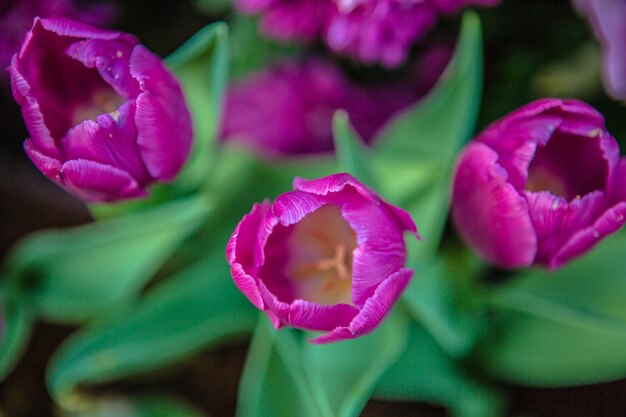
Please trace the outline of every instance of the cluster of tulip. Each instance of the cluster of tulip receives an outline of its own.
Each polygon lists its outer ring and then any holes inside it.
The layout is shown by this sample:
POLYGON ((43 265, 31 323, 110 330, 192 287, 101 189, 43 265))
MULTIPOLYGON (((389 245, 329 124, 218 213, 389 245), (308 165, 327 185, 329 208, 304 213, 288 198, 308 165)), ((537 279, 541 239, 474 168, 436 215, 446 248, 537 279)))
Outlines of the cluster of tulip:
MULTIPOLYGON (((439 15, 452 15, 469 6, 498 6, 498 0, 383 0, 235 0, 235 8, 246 14, 260 14, 261 32, 283 41, 323 42, 323 46, 349 60, 348 66, 379 64, 382 72, 404 65, 405 75, 374 85, 350 79, 332 59, 318 56, 282 63, 230 86, 223 105, 196 99, 211 76, 194 71, 198 53, 182 51, 165 61, 141 45, 132 34, 98 28, 64 17, 37 17, 9 64, 10 84, 30 136, 24 143, 26 154, 44 175, 106 217, 142 213, 141 200, 151 208, 207 191, 217 201, 194 245, 225 256, 236 288, 279 329, 285 326, 317 333, 307 338, 314 344, 342 345, 379 330, 405 294, 409 311, 421 311, 420 298, 412 299, 412 280, 420 282, 426 264, 453 262, 436 252, 448 211, 460 238, 490 267, 514 273, 536 265, 546 277, 582 257, 626 224, 626 161, 599 111, 579 99, 544 98, 531 102, 492 123, 443 163, 433 168, 428 149, 437 148, 447 122, 435 121, 436 116, 454 119, 457 104, 476 117, 471 88, 465 107, 453 82, 473 78, 454 71, 480 74, 479 53, 462 61, 473 47, 465 43, 475 15, 466 16, 454 56, 448 44, 424 45, 418 64, 408 63, 414 46, 432 30, 439 15), (272 195, 282 182, 243 173, 253 165, 262 170, 285 161, 302 161, 291 191, 272 195), (424 216, 423 191, 436 182, 429 171, 441 171, 439 227, 424 216), (325 175, 305 180, 306 165, 320 157, 325 175), (255 203, 247 215, 233 200, 247 204, 258 191, 275 200, 255 203), (199 180, 190 185, 190 165, 200 165, 199 180), (220 126, 202 127, 223 108, 220 126), (420 246, 434 243, 433 254, 426 262, 420 246), (200 158, 211 145, 218 149, 216 157, 200 158), (241 219, 237 225, 229 223, 229 214, 241 219), (393 133, 403 123, 412 129, 393 133), (241 178, 231 170, 241 168, 241 178)), ((613 97, 624 99, 626 4, 618 1, 600 2, 577 0, 576 7, 589 17, 605 49, 606 88, 613 97)), ((210 29, 211 61, 215 67, 219 50, 215 27, 210 29)), ((454 140, 461 144, 469 132, 457 134, 454 140)), ((210 274, 209 280, 223 282, 226 277, 210 274)))

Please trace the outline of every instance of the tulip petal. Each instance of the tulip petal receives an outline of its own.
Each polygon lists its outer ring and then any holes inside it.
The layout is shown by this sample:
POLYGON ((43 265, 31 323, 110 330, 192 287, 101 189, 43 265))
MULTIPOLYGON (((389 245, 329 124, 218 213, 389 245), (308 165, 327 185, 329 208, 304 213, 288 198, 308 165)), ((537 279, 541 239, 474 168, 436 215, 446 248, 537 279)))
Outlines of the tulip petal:
POLYGON ((284 227, 297 223, 307 215, 313 212, 329 202, 328 200, 317 195, 304 192, 294 191, 283 194, 276 199, 273 208, 274 213, 284 227))
POLYGON ((264 309, 264 303, 257 282, 253 277, 246 273, 240 263, 233 263, 231 267, 231 274, 235 284, 239 289, 250 301, 254 306, 262 310, 264 309))
POLYGON ((535 262, 549 264, 550 260, 571 237, 575 233, 593 222, 605 208, 605 197, 602 192, 597 191, 579 198, 575 198, 568 203, 565 199, 555 196, 548 192, 525 192, 528 203, 530 216, 538 239, 538 248, 535 262))
POLYGON ((347 186, 352 186, 359 195, 373 202, 378 203, 380 200, 373 192, 355 179, 352 175, 345 173, 339 173, 319 179, 310 180, 302 178, 296 177, 293 182, 294 189, 297 190, 322 196, 326 196, 330 193, 336 193, 341 191, 347 186))
POLYGON ((90 201, 114 201, 119 199, 141 197, 147 194, 131 176, 126 172, 118 168, 96 162, 84 160, 71 160, 63 164, 60 171, 60 176, 62 184, 72 192, 84 199, 90 201))
POLYGON ((311 343, 321 344, 354 338, 368 333, 375 329, 382 321, 389 312, 408 284, 413 274, 413 270, 401 269, 384 280, 378 287, 373 295, 365 304, 358 314, 351 322, 349 326, 338 327, 329 333, 315 338, 311 343))
POLYGON ((573 258, 582 254, 594 246, 603 238, 618 231, 624 225, 626 217, 626 202, 622 201, 603 213, 591 226, 582 229, 576 232, 562 248, 550 259, 548 264, 550 268, 555 269, 561 266, 573 258))
POLYGON ((529 215, 527 202, 507 180, 507 172, 497 163, 498 157, 496 152, 483 143, 473 142, 466 148, 461 157, 456 173, 453 195, 452 215, 458 229, 465 240, 478 249, 486 259, 493 263, 506 267, 521 267, 531 265, 537 252, 537 238, 529 215))
POLYGON ((262 203, 255 204, 249 214, 245 215, 234 231, 227 245, 226 254, 227 260, 230 264, 239 263, 245 271, 251 274, 257 273, 258 265, 255 253, 261 250, 257 237, 262 220, 271 207, 271 205, 267 200, 262 203))
POLYGON ((316 331, 330 331, 339 326, 348 326, 359 312, 359 310, 353 306, 345 304, 327 305, 322 305, 298 299, 291 304, 289 310, 288 324, 295 327, 305 329, 316 331))
POLYGON ((626 158, 620 159, 620 161, 614 172, 613 177, 610 184, 609 193, 610 200, 612 204, 616 204, 617 202, 626 201, 626 158))
POLYGON ((139 83, 142 93, 136 98, 136 114, 135 119, 138 132, 137 142, 139 146, 141 155, 151 176, 162 181, 171 181, 184 164, 190 152, 193 134, 190 115, 188 111, 180 88, 171 74, 167 71, 159 58, 141 45, 137 45, 133 50, 130 60, 130 71, 132 75, 139 83))
POLYGON ((131 53, 137 43, 136 39, 131 42, 124 39, 114 40, 92 39, 88 39, 73 43, 68 48, 66 53, 73 58, 89 68, 97 68, 99 73, 106 82, 115 89, 116 92, 127 99, 137 97, 140 93, 139 84, 131 75, 129 69, 129 61, 131 53))
POLYGON ((109 40, 120 39, 137 42, 136 38, 130 34, 104 29, 97 28, 77 21, 61 17, 48 17, 44 19, 35 18, 33 28, 40 26, 49 31, 56 33, 57 35, 78 38, 92 38, 109 40))
POLYGON ((50 157, 39 152, 37 147, 33 144, 31 140, 27 139, 24 143, 24 148, 28 156, 34 164, 44 175, 53 180, 59 182, 59 173, 61 168, 61 164, 59 160, 50 157))
POLYGON ((263 281, 259 280, 258 282, 260 293, 265 304, 264 311, 268 316, 272 322, 273 325, 277 330, 289 323, 289 311, 290 307, 289 304, 280 301, 272 292, 268 290, 263 281))
POLYGON ((352 300, 357 307, 361 307, 367 299, 371 297, 377 286, 387 277, 404 266, 406 258, 406 251, 403 236, 403 230, 397 227, 389 227, 396 222, 391 214, 381 209, 380 205, 374 204, 368 200, 360 199, 350 199, 345 202, 343 209, 344 217, 355 231, 357 235, 358 247, 354 250, 353 261, 353 273, 352 300))

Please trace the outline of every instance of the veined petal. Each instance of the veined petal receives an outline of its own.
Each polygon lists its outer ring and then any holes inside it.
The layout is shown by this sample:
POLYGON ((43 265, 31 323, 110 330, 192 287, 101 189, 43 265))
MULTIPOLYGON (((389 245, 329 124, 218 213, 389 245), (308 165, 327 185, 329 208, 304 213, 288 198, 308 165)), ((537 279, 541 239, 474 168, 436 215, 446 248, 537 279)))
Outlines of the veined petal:
POLYGON ((262 203, 255 204, 249 214, 245 215, 234 231, 227 245, 226 254, 227 260, 231 265, 235 263, 241 264, 242 268, 250 273, 255 273, 258 266, 255 256, 255 252, 259 250, 258 245, 259 244, 258 235, 261 222, 265 215, 270 210, 271 205, 267 200, 262 203))
POLYGON ((381 200, 366 187, 349 174, 345 173, 339 173, 319 179, 310 180, 296 177, 293 182, 294 189, 297 190, 318 195, 325 196, 331 193, 341 192, 346 186, 352 186, 357 193, 363 197, 372 201, 373 202, 377 203, 381 200))
POLYGON ((235 284, 239 289, 250 301, 254 306, 262 310, 264 309, 264 304, 258 284, 254 278, 245 272, 241 264, 237 263, 233 263, 231 267, 231 273, 235 284))
POLYGON ((71 160, 62 165, 60 172, 61 183, 72 192, 84 199, 90 201, 111 201, 145 196, 146 192, 128 173, 118 168, 92 161, 84 160, 71 160))
POLYGON ((345 304, 327 305, 322 305, 298 299, 290 305, 288 321, 290 325, 298 328, 307 329, 315 331, 330 331, 339 326, 348 326, 350 323, 359 312, 359 310, 353 306, 345 304))
POLYGON ((343 208, 344 217, 348 222, 357 235, 358 246, 355 250, 353 258, 352 299, 356 306, 362 307, 366 300, 371 297, 377 286, 387 277, 404 266, 406 259, 406 250, 403 235, 404 230, 397 226, 395 218, 380 204, 375 204, 368 200, 361 199, 350 199, 345 202, 343 208))
POLYGON ((550 260, 571 237, 575 233, 591 224, 605 208, 605 196, 603 192, 597 191, 576 199, 569 202, 548 192, 525 192, 528 203, 530 216, 538 239, 538 249, 535 261, 539 263, 549 264, 550 260))
POLYGON ((401 269, 392 275, 386 278, 378 287, 371 298, 367 300, 365 304, 358 314, 351 322, 349 326, 339 327, 328 333, 313 339, 311 343, 322 344, 358 337, 368 333, 376 328, 390 311, 393 306, 408 284, 414 272, 407 269, 401 269))
POLYGON ((624 225, 626 216, 626 201, 622 201, 609 209, 602 213, 602 215, 589 226, 582 229, 573 234, 569 240, 563 245, 559 251, 548 260, 548 266, 554 270, 573 258, 585 252, 597 244, 603 238, 618 231, 624 225))
POLYGON ((273 208, 274 213, 284 227, 296 223, 303 219, 306 215, 310 214, 324 205, 328 204, 328 200, 318 195, 305 192, 294 191, 283 194, 276 199, 273 208))
POLYGON ((172 75, 166 69, 160 59, 141 45, 137 45, 132 52, 130 60, 130 71, 132 75, 139 83, 140 88, 143 92, 137 98, 135 119, 138 132, 137 142, 140 148, 140 152, 148 170, 153 177, 163 181, 171 181, 184 164, 190 152, 193 134, 190 114, 187 109, 182 92, 172 75))
POLYGON ((527 202, 507 180, 508 176, 505 170, 499 166, 497 153, 484 144, 477 142, 469 144, 462 155, 456 173, 454 186, 452 215, 457 227, 464 239, 479 250, 483 256, 491 262, 506 267, 519 267, 531 265, 537 252, 537 238, 529 214, 527 202))
POLYGON ((59 160, 50 157, 39 152, 36 146, 34 146, 31 140, 27 139, 24 143, 24 148, 28 156, 35 165, 44 175, 53 180, 59 182, 59 173, 61 168, 61 164, 59 160))

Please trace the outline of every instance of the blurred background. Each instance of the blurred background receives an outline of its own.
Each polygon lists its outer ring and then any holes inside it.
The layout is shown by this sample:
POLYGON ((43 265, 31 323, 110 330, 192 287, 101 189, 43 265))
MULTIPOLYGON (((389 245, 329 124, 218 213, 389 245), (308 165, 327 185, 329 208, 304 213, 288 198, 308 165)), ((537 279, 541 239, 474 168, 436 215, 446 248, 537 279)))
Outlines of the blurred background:
MULTIPOLYGON (((623 105, 608 98, 602 89, 600 48, 587 25, 575 12, 568 0, 504 0, 500 6, 478 11, 483 24, 485 48, 485 84, 478 129, 516 108, 534 99, 547 96, 580 98, 588 102, 606 116, 608 129, 622 145, 626 146, 626 128, 623 105)), ((28 233, 48 227, 67 227, 91 222, 90 214, 83 203, 61 190, 36 170, 22 150, 22 143, 27 135, 18 107, 12 99, 7 76, 2 75, 0 93, 0 251, 3 256, 12 244, 28 233)), ((255 30, 240 30, 234 25, 246 26, 240 20, 253 18, 236 16, 227 0, 154 0, 149 3, 141 0, 109 1, 112 8, 109 27, 136 34, 144 45, 164 58, 207 23, 220 20, 233 23, 233 62, 247 63, 233 66, 233 79, 237 79, 291 52, 289 45, 277 49, 275 53, 254 55, 255 48, 242 49, 236 42, 253 44, 264 42, 255 30)), ((161 392, 187 400, 210 416, 223 417, 234 415, 238 382, 248 346, 243 343, 237 347, 230 346, 204 353, 158 374, 101 388, 112 393, 161 392)), ((73 328, 41 323, 37 325, 27 351, 18 366, 0 386, 0 417, 34 417, 59 415, 45 388, 44 374, 46 365, 52 353, 73 328)), ((626 416, 626 380, 598 385, 563 389, 535 389, 512 386, 504 387, 512 393, 510 416, 522 417, 585 416, 626 416)), ((430 405, 371 401, 363 412, 362 416, 445 416, 445 410, 430 405)), ((458 19, 449 18, 438 27, 440 33, 453 36, 458 27, 458 19)), ((367 73, 353 75, 367 83, 367 73)), ((81 7, 91 7, 97 3, 83 1, 81 7)), ((9 36, 3 32, 6 22, 0 28, 0 36, 9 36)), ((0 13, 5 13, 6 6, 0 4, 0 13)), ((311 45, 311 50, 319 50, 319 45, 311 45)))

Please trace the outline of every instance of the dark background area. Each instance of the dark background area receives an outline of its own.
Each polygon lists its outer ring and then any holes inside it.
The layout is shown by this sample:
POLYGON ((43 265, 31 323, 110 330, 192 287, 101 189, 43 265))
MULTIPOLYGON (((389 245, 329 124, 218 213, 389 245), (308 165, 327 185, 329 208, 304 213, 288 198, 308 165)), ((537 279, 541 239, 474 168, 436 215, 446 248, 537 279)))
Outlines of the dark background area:
MULTIPOLYGON (((543 90, 537 88, 537 78, 546 67, 561 61, 566 62, 587 42, 592 44, 590 31, 581 19, 575 14, 568 0, 504 0, 502 6, 480 12, 484 27, 485 49, 485 88, 479 123, 480 128, 517 107, 539 97, 543 90)), ((26 234, 46 227, 68 227, 90 221, 90 215, 84 205, 44 178, 32 165, 22 150, 22 142, 27 135, 17 106, 11 96, 5 77, 0 93, 0 254, 5 254, 10 245, 26 234)), ((200 407, 213 417, 233 416, 235 406, 237 385, 246 352, 245 342, 201 354, 157 375, 104 387, 104 391, 121 392, 161 391, 177 394, 200 407)), ((115 28, 136 34, 146 46, 161 56, 166 56, 204 25, 217 18, 228 18, 228 14, 221 16, 207 16, 195 10, 190 1, 155 0, 148 2, 137 0, 118 1, 119 13, 115 28)), ((0 417, 39 417, 55 415, 54 407, 44 385, 45 366, 54 350, 73 329, 41 323, 37 326, 26 353, 15 371, 0 386, 0 417)), ((550 417, 626 416, 626 380, 592 386, 560 389, 537 389, 509 386, 512 400, 511 416, 550 417)), ((423 404, 392 403, 371 401, 361 415, 371 417, 400 416, 445 416, 444 410, 423 404)), ((606 115, 608 128, 624 147, 626 136, 623 105, 610 100, 600 89, 583 98, 606 115)), ((580 90, 581 85, 572 85, 572 91, 580 90)))

